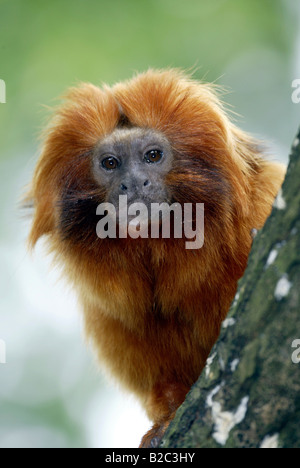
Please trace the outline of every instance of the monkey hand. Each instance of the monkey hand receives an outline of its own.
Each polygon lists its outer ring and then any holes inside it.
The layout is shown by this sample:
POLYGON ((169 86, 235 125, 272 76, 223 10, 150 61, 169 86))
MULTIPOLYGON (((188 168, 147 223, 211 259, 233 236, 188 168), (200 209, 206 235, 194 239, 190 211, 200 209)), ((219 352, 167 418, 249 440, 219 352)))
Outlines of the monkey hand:
POLYGON ((180 383, 165 383, 157 384, 151 393, 146 403, 146 407, 150 416, 155 422, 152 428, 146 433, 142 439, 139 448, 158 448, 167 429, 170 423, 174 418, 178 407, 182 404, 189 389, 189 388, 180 383))

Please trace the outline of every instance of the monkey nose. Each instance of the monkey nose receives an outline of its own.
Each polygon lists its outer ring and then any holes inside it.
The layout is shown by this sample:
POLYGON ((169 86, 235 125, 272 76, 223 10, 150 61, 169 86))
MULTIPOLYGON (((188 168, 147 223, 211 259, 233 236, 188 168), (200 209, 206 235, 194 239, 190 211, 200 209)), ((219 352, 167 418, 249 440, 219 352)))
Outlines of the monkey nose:
POLYGON ((126 192, 128 189, 128 187, 124 184, 122 183, 120 186, 120 188, 122 192, 126 192))
POLYGON ((142 186, 141 187, 141 188, 150 186, 151 184, 150 180, 148 179, 146 180, 145 180, 140 184, 132 184, 132 186, 131 186, 127 183, 121 183, 120 188, 121 192, 126 193, 133 191, 138 189, 138 185, 142 186))

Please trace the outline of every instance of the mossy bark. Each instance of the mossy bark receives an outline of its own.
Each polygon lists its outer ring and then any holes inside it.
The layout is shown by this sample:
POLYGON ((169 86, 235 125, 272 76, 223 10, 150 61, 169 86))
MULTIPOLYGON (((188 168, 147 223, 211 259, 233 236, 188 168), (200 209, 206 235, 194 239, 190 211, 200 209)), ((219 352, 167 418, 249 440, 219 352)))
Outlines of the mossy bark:
POLYGON ((212 351, 206 367, 177 413, 164 438, 162 447, 201 448, 300 448, 300 363, 293 362, 292 355, 296 350, 292 346, 300 337, 300 134, 294 143, 287 175, 281 192, 275 203, 273 211, 265 226, 255 239, 246 272, 239 285, 239 291, 227 318, 223 324, 221 335, 212 351))

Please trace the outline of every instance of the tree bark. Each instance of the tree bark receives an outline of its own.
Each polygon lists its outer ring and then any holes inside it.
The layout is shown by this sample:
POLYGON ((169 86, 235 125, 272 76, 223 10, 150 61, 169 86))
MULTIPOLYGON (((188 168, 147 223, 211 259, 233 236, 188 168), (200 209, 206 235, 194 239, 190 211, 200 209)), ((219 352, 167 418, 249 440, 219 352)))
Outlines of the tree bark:
POLYGON ((221 334, 209 357, 206 367, 179 409, 164 438, 162 448, 300 448, 300 442, 300 258, 300 132, 294 143, 287 175, 282 190, 276 200, 272 213, 265 226, 255 238, 246 273, 240 281, 238 293, 227 318, 223 324, 221 334))

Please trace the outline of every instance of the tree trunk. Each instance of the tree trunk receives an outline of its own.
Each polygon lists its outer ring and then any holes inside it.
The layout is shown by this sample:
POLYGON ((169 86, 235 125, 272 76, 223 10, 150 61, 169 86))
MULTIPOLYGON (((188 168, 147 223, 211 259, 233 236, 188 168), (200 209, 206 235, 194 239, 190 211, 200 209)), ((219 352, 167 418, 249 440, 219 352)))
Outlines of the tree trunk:
POLYGON ((205 369, 177 413, 164 438, 163 447, 176 448, 300 448, 300 440, 300 249, 300 132, 293 147, 287 175, 282 190, 276 200, 273 211, 265 226, 255 239, 246 272, 239 284, 239 291, 229 313, 228 318, 224 321, 220 338, 212 350, 205 369))

